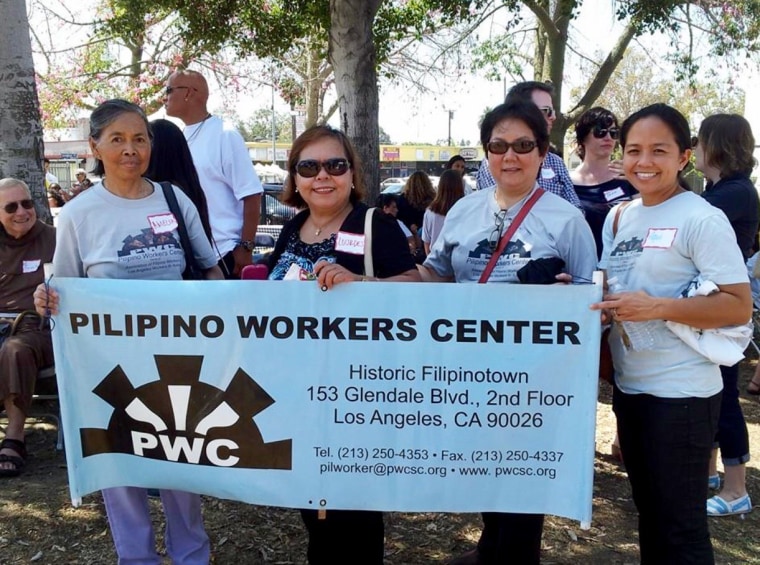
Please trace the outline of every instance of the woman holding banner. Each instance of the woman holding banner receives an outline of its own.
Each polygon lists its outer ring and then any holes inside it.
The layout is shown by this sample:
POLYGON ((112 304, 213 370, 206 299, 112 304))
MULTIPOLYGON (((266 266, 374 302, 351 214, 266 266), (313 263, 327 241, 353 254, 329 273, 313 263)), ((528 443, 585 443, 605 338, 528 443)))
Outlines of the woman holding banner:
POLYGON ((734 233, 725 215, 682 185, 680 176, 693 154, 688 122, 677 110, 661 103, 640 109, 625 120, 621 130, 624 172, 641 196, 622 210, 622 204, 610 213, 603 228, 604 247, 600 265, 610 277, 616 277, 628 291, 607 294, 603 301, 593 306, 615 322, 609 338, 615 369, 613 404, 623 456, 639 518, 641 563, 715 563, 705 509, 708 487, 708 466, 720 411, 722 382, 719 366, 678 337, 664 322, 677 322, 701 330, 744 324, 751 318, 752 302, 746 268, 734 233), (716 289, 708 295, 683 297, 687 288, 699 282, 713 282, 716 289), (644 321, 652 339, 636 347, 629 334, 636 336, 644 321))
MULTIPOLYGON (((496 186, 475 193, 456 202, 449 212, 438 239, 420 270, 425 282, 470 282, 547 284, 577 280, 590 283, 596 264, 595 240, 581 212, 562 198, 539 189, 536 181, 549 146, 549 137, 544 116, 533 103, 515 102, 500 105, 486 115, 481 126, 481 141, 486 152, 489 170, 496 181, 496 186), (472 261, 473 257, 489 259, 487 266, 484 261, 472 261)), ((477 548, 455 559, 451 565, 517 563, 529 565, 539 563, 544 515, 530 514, 484 512, 484 528, 477 548)))
MULTIPOLYGON (((105 178, 64 207, 59 217, 54 272, 56 276, 146 280, 181 280, 185 265, 185 255, 179 244, 178 223, 165 199, 161 187, 143 176, 149 166, 152 136, 146 116, 138 106, 123 100, 109 100, 96 107, 90 118, 90 148, 96 160, 95 173, 105 178), (165 251, 174 246, 173 253, 165 251)), ((146 489, 128 486, 102 490, 119 563, 161 564, 162 560, 156 551, 146 489)), ((174 564, 206 565, 210 558, 210 544, 203 526, 200 495, 161 488, 160 494, 166 517, 166 549, 174 564)), ((182 191, 173 187, 190 239, 194 256, 206 279, 223 279, 216 257, 204 232, 196 208, 182 191)), ((43 284, 35 292, 35 306, 40 314, 57 313, 59 295, 52 289, 48 292, 43 284)))
MULTIPOLYGON (((368 213, 368 208, 361 201, 365 194, 362 173, 357 153, 345 133, 327 126, 316 126, 307 130, 294 141, 288 160, 288 176, 285 186, 283 203, 303 210, 284 226, 269 261, 270 280, 317 278, 316 282, 325 292, 338 284, 361 281, 420 281, 406 238, 393 217, 375 209, 368 213), (372 273, 366 271, 366 245, 371 245, 372 273), (365 233, 365 226, 371 226, 371 233, 365 233)), ((303 509, 301 514, 309 534, 307 557, 310 564, 359 563, 363 565, 383 565, 384 535, 383 514, 378 511, 328 510, 324 512, 303 509)))

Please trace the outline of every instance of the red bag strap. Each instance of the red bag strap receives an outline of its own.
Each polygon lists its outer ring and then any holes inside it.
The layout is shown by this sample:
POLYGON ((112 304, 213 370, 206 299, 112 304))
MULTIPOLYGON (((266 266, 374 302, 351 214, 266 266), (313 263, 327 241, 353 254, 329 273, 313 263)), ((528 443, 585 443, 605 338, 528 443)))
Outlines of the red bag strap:
POLYGON ((482 273, 478 282, 485 283, 488 279, 504 249, 526 216, 534 205, 545 192, 542 188, 538 188, 524 204, 507 230, 502 236, 500 240, 497 248, 493 253, 486 267, 482 273))

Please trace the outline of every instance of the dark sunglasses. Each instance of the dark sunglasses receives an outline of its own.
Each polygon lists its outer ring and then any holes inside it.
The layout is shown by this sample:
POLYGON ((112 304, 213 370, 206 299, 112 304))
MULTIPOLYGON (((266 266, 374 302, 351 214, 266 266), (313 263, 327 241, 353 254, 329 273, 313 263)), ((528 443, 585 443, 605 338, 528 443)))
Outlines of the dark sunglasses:
POLYGON ((543 106, 544 107, 539 107, 539 109, 545 116, 545 117, 550 119, 555 115, 555 111, 553 107, 543 106))
POLYGON ((311 159, 303 160, 298 162, 295 167, 296 172, 301 176, 305 178, 312 178, 317 176, 323 167, 329 175, 336 176, 340 176, 346 173, 349 169, 351 165, 347 159, 343 158, 331 158, 324 161, 319 161, 311 159))
POLYGON ((165 95, 168 96, 171 94, 176 90, 181 89, 193 90, 197 90, 196 88, 187 86, 167 86, 165 90, 165 95))
POLYGON ((501 140, 495 140, 489 142, 486 147, 489 153, 500 155, 505 154, 511 147, 516 154, 525 154, 530 153, 533 149, 537 147, 537 142, 530 140, 518 140, 511 143, 501 140))
POLYGON ((9 203, 3 206, 3 210, 8 214, 15 214, 20 204, 24 209, 28 210, 34 208, 34 201, 31 199, 25 199, 23 200, 9 203))
POLYGON ((699 143, 699 139, 697 136, 693 136, 691 139, 691 146, 692 148, 696 148, 697 147, 699 143))
POLYGON ((598 139, 603 139, 608 133, 612 140, 617 140, 619 136, 619 129, 615 127, 603 128, 600 126, 595 126, 592 132, 594 137, 598 139))

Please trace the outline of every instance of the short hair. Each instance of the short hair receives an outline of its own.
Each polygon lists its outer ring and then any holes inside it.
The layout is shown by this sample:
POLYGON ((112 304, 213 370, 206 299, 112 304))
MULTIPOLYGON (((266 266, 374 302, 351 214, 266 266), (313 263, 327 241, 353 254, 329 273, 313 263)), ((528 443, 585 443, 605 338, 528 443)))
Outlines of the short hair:
POLYGON ((307 206, 301 195, 297 191, 295 182, 296 174, 296 166, 300 159, 300 155, 306 147, 323 139, 333 139, 342 145, 345 155, 349 162, 352 178, 353 188, 350 192, 349 200, 353 205, 364 199, 366 193, 364 183, 360 158, 349 138, 340 130, 327 125, 318 125, 305 130, 293 143, 287 162, 288 172, 283 191, 282 202, 288 205, 301 209, 307 206))
POLYGON ((490 141, 493 130, 499 123, 505 120, 518 120, 524 123, 532 132, 538 147, 540 156, 545 155, 549 147, 549 134, 544 115, 532 101, 516 101, 508 103, 501 104, 486 114, 481 124, 480 134, 481 142, 484 152, 488 155, 487 145, 490 141))
POLYGON ((50 159, 45 157, 43 160, 43 163, 49 164, 51 163, 50 159))
POLYGON ((447 163, 445 167, 446 170, 452 169, 453 165, 457 162, 460 161, 466 164, 466 160, 460 155, 459 154, 452 156, 447 162, 447 163))
POLYGON ((393 193, 382 193, 378 195, 375 204, 375 206, 381 209, 389 206, 393 203, 396 203, 398 206, 398 195, 393 193))
POLYGON ((753 156, 755 141, 749 122, 742 116, 737 114, 716 114, 705 118, 700 126, 698 136, 699 144, 703 149, 706 164, 719 170, 722 178, 738 175, 749 176, 756 165, 756 161, 753 156))
POLYGON ((464 196, 464 189, 462 176, 457 171, 451 170, 445 170, 442 174, 439 180, 437 191, 435 197, 430 205, 430 210, 435 213, 440 215, 445 216, 456 202, 464 196))
MULTIPOLYGON (((100 104, 92 113, 90 117, 90 139, 98 140, 106 128, 122 115, 128 113, 133 113, 139 116, 144 122, 149 138, 152 139, 152 133, 145 112, 137 105, 122 99, 111 99, 100 104)), ((95 166, 91 172, 96 175, 102 176, 106 173, 102 161, 99 159, 95 158, 95 166)))
POLYGON ((22 180, 11 177, 7 177, 0 180, 0 190, 8 189, 13 188, 18 186, 25 190, 30 199, 32 197, 31 192, 29 186, 22 180))
POLYGON ((433 200, 435 196, 435 191, 428 175, 423 171, 414 171, 407 180, 402 190, 402 194, 407 202, 414 208, 418 210, 425 210, 433 200))
POLYGON ((169 182, 178 187, 184 192, 197 208, 204 231, 210 240, 212 236, 210 224, 206 197, 201 186, 189 147, 182 131, 173 123, 164 119, 158 119, 150 122, 150 131, 152 135, 153 145, 148 169, 146 176, 156 182, 169 182))
POLYGON ((585 150, 584 143, 587 137, 598 124, 603 128, 619 127, 618 121, 615 115, 608 109, 598 106, 590 109, 583 113, 575 124, 575 141, 577 148, 577 153, 582 162, 585 158, 585 150))
POLYGON ((505 97, 505 104, 519 101, 528 102, 532 102, 532 95, 535 90, 539 90, 547 93, 553 97, 554 89, 552 84, 547 82, 533 81, 523 81, 512 86, 505 97))

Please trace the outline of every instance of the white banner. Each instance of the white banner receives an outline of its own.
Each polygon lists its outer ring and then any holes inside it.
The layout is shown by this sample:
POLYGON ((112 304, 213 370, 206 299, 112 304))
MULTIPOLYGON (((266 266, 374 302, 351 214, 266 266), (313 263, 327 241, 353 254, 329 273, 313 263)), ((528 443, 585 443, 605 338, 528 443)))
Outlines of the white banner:
POLYGON ((552 286, 375 283, 343 285, 323 293, 314 282, 231 281, 159 282, 54 278, 52 284, 62 295, 53 333, 72 500, 99 489, 126 485, 184 490, 260 504, 300 508, 473 512, 498 511, 553 514, 589 522, 591 517, 595 417, 600 333, 599 314, 588 307, 602 297, 600 285, 552 286))

